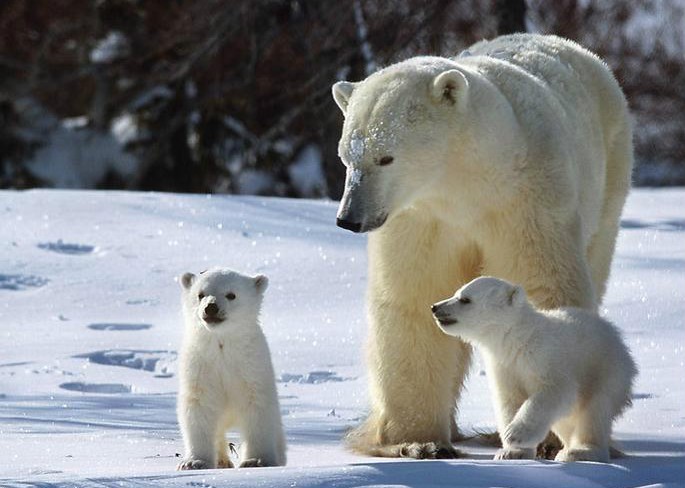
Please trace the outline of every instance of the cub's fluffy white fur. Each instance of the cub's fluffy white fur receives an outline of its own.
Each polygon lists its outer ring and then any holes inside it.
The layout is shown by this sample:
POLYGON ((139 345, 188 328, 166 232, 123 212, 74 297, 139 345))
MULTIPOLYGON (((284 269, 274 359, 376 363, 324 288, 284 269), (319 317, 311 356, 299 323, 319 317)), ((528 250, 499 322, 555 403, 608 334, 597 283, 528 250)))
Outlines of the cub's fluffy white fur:
POLYGON ((564 448, 555 458, 559 461, 591 461, 608 462, 610 455, 610 442, 612 423, 631 402, 632 383, 637 372, 635 364, 616 327, 593 312, 576 308, 562 308, 546 311, 537 310, 529 302, 522 288, 493 277, 480 277, 460 288, 453 297, 433 305, 432 310, 440 328, 447 334, 477 345, 484 353, 489 381, 495 400, 498 428, 504 445, 494 459, 533 458, 537 444, 543 440, 550 429, 563 441, 564 448))
POLYGON ((286 463, 285 444, 273 368, 267 343, 259 324, 259 316, 263 295, 268 283, 266 276, 249 277, 227 269, 215 268, 196 276, 187 272, 180 278, 185 326, 179 373, 180 383, 177 412, 185 447, 185 457, 178 466, 178 470, 233 467, 228 455, 225 433, 229 428, 238 428, 242 437, 240 451, 241 467, 280 466, 286 463))

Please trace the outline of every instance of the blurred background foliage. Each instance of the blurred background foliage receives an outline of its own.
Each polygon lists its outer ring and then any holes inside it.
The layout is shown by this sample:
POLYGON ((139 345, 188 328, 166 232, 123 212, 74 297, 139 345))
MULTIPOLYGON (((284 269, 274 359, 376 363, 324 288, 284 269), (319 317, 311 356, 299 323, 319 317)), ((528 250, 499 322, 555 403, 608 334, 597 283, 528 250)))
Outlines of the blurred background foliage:
POLYGON ((417 54, 454 55, 477 40, 517 31, 554 33, 580 42, 603 57, 614 71, 629 100, 634 118, 637 167, 634 180, 641 185, 685 185, 685 2, 678 0, 387 0, 231 0, 1 0, 0 5, 0 188, 60 187, 75 188, 112 188, 190 192, 216 192, 308 197, 340 197, 345 170, 336 156, 342 118, 330 95, 330 86, 339 79, 359 80, 381 67, 417 54))

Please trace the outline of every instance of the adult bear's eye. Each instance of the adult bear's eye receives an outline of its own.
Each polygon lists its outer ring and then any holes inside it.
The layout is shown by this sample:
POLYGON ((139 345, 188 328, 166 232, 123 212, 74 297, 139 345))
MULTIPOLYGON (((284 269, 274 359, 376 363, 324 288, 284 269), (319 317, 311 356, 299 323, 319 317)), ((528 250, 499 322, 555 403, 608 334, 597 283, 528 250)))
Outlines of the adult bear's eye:
POLYGON ((198 295, 198 299, 201 300, 205 297, 204 293, 199 293, 198 295))
POLYGON ((226 298, 230 301, 234 300, 236 297, 235 293, 231 292, 229 292, 226 296, 226 298))
POLYGON ((381 166, 385 166, 391 164, 394 160, 394 158, 390 156, 384 156, 386 157, 382 157, 378 162, 378 165, 381 166))
POLYGON ((467 304, 471 303, 471 300, 469 298, 465 297, 461 297, 459 300, 459 302, 463 304, 467 304))

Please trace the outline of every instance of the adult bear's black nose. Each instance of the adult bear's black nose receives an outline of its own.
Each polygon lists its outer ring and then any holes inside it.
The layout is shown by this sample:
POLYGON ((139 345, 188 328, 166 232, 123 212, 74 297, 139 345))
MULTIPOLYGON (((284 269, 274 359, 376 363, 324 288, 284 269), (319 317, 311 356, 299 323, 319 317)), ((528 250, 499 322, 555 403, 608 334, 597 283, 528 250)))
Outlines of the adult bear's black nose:
POLYGON ((434 315, 436 312, 439 308, 440 307, 436 304, 433 304, 431 307, 431 311, 432 311, 434 315))
POLYGON ((337 218, 336 222, 337 226, 351 231, 356 233, 360 232, 362 225, 360 222, 353 222, 345 219, 337 218))
POLYGON ((215 303, 211 303, 206 306, 205 311, 206 315, 210 316, 214 316, 218 313, 219 309, 217 305, 215 303))

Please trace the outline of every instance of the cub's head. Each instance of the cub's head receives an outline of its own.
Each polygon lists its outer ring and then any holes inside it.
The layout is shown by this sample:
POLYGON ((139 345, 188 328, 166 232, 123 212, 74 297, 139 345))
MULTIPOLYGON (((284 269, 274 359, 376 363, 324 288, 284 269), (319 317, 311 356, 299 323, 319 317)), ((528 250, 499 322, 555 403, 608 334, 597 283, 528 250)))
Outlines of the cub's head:
POLYGON ((435 304, 430 308, 438 325, 446 334, 467 339, 477 339, 480 334, 491 334, 513 322, 527 302, 525 291, 521 287, 493 277, 479 277, 457 290, 453 297, 435 304))
POLYGON ((337 215, 337 226, 357 232, 366 232, 378 228, 390 217, 424 198, 434 195, 437 184, 444 179, 444 165, 450 147, 459 145, 453 139, 459 135, 459 114, 465 110, 465 100, 469 84, 464 73, 455 69, 448 59, 433 57, 418 57, 390 66, 357 83, 342 81, 333 85, 331 93, 345 117, 338 153, 347 170, 345 189, 337 215))
POLYGON ((268 278, 262 274, 253 277, 244 275, 226 268, 213 268, 196 275, 189 273, 184 273, 179 280, 183 290, 183 304, 185 313, 199 324, 211 331, 220 331, 236 325, 241 327, 247 325, 256 324, 260 309, 264 292, 268 285, 268 278))

